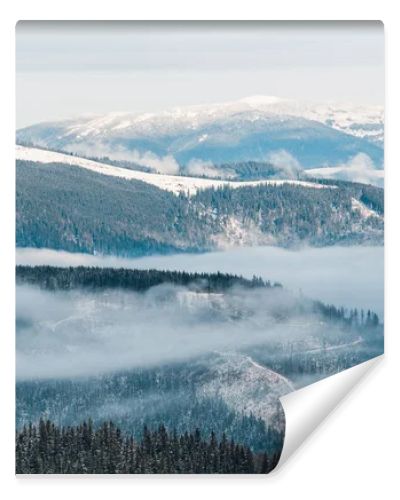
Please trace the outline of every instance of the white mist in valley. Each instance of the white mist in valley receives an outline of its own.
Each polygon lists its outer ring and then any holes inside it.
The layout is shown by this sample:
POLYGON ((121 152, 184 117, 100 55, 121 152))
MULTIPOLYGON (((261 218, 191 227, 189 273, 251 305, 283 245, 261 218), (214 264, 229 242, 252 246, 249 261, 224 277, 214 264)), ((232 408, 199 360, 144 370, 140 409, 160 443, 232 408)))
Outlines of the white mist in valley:
POLYGON ((17 249, 16 254, 17 263, 22 265, 89 266, 147 269, 174 270, 193 272, 221 272, 238 274, 251 279, 252 275, 260 276, 264 279, 279 282, 285 287, 293 291, 338 307, 372 309, 383 321, 384 299, 384 248, 379 246, 361 246, 343 247, 335 246, 322 248, 306 248, 296 251, 273 247, 238 248, 222 252, 214 252, 202 254, 184 254, 165 256, 154 256, 134 259, 63 252, 45 249, 17 249))
MULTIPOLYGON (((51 291, 25 285, 18 285, 16 307, 17 329, 17 375, 19 379, 80 376, 131 368, 156 366, 171 362, 182 361, 213 352, 234 352, 241 349, 270 342, 301 341, 305 339, 319 338, 323 330, 320 316, 306 310, 296 314, 297 297, 279 288, 246 290, 233 287, 227 294, 204 293, 177 286, 167 285, 156 286, 143 293, 118 290, 89 291, 85 290, 51 291), (286 319, 277 321, 276 316, 281 316, 286 319)), ((336 337, 341 337, 338 330, 336 337)))

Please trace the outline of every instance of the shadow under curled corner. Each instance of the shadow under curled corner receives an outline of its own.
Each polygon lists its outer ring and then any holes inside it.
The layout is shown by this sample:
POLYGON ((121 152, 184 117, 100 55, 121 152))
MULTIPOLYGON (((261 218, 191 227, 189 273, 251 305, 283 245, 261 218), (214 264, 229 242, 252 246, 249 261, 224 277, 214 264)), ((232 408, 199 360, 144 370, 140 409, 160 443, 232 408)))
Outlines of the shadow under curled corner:
POLYGON ((316 429, 348 395, 368 373, 383 361, 384 353, 359 365, 355 366, 337 374, 290 393, 280 398, 285 415, 286 426, 284 443, 280 459, 276 467, 272 473, 277 473, 289 460, 316 429))

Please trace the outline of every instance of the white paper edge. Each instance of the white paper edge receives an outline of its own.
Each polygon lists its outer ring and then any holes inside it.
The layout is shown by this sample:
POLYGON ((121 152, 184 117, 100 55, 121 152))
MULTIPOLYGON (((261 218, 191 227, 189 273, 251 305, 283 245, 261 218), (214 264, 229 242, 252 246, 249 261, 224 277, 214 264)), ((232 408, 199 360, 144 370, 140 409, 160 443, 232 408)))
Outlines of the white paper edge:
POLYGON ((285 438, 281 458, 275 470, 278 471, 288 460, 308 437, 324 420, 368 372, 382 360, 382 355, 337 374, 286 395, 280 398, 285 414, 286 422, 285 438))

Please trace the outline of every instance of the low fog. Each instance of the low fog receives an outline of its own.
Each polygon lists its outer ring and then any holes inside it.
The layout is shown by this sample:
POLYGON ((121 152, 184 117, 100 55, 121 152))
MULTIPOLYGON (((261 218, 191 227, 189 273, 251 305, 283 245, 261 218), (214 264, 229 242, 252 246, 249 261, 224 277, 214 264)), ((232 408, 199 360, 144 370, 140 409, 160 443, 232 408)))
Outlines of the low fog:
MULTIPOLYGON (((181 287, 166 285, 154 287, 143 294, 118 290, 109 290, 94 292, 76 290, 51 292, 24 285, 18 285, 16 306, 17 328, 17 379, 94 375, 104 372, 137 367, 147 367, 175 361, 180 361, 214 351, 228 352, 269 342, 308 341, 314 346, 319 344, 317 339, 326 334, 321 318, 309 312, 294 313, 298 297, 281 289, 265 289, 243 290, 239 288, 231 289, 226 295, 198 293, 181 287), (280 319, 287 317, 287 310, 292 315, 287 319, 280 319)), ((341 333, 330 326, 329 334, 331 341, 340 341, 341 333)))
POLYGON ((80 143, 72 143, 65 146, 65 151, 75 154, 81 155, 85 157, 92 157, 94 153, 97 158, 107 157, 114 160, 134 162, 138 165, 150 168, 156 172, 161 174, 176 175, 179 173, 180 168, 178 163, 172 155, 159 156, 151 151, 147 151, 142 153, 136 150, 130 150, 122 146, 118 146, 108 147, 103 144, 96 143, 94 144, 87 145, 80 143))
POLYGON ((325 248, 306 248, 295 251, 272 247, 239 248, 234 250, 193 255, 184 254, 167 256, 155 256, 136 259, 96 256, 43 249, 16 249, 16 264, 31 265, 43 264, 61 266, 74 266, 79 265, 146 269, 150 268, 164 270, 182 270, 192 272, 214 272, 218 271, 243 275, 249 278, 256 275, 268 280, 280 282, 284 287, 330 304, 350 308, 354 307, 374 310, 383 320, 384 280, 384 248, 363 246, 345 247, 336 246, 325 248))
POLYGON ((299 162, 295 157, 285 150, 277 150, 269 153, 266 158, 266 161, 270 163, 279 170, 280 176, 282 178, 293 179, 297 179, 304 172, 302 167, 299 162))

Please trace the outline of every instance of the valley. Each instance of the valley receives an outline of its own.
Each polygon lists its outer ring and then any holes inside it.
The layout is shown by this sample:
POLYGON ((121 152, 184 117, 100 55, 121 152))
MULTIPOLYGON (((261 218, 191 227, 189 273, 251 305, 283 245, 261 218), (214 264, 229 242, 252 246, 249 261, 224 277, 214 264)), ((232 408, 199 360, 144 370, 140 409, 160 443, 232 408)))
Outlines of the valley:
MULTIPOLYGON (((384 102, 384 39, 382 22, 160 21, 19 21, 16 26, 16 65, 15 198, 15 440, 16 474, 269 474, 278 464, 292 420, 280 401, 293 392, 381 355, 384 350, 385 129, 384 102)), ((312 419, 320 412, 317 399, 312 419)))
POLYGON ((144 425, 153 430, 164 424, 168 431, 182 433, 198 428, 205 438, 213 431, 219 440, 224 436, 247 445, 254 453, 266 452, 271 456, 281 451, 285 418, 278 398, 298 387, 354 365, 380 353, 383 347, 383 327, 375 312, 337 308, 294 294, 275 283, 256 278, 249 280, 236 275, 87 267, 17 266, 17 427, 46 418, 58 425, 77 425, 84 419, 91 419, 96 426, 110 419, 123 430, 141 439, 144 425))
MULTIPOLYGON (((384 224, 384 192, 375 185, 330 178, 330 169, 309 170, 313 177, 292 164, 290 168, 252 161, 219 166, 226 174, 196 177, 187 165, 173 175, 124 161, 96 159, 17 144, 16 238, 17 250, 17 428, 23 443, 34 424, 55 434, 92 425, 92 435, 103 432, 105 421, 122 436, 129 436, 138 444, 162 434, 166 440, 180 436, 180 443, 193 432, 205 450, 227 440, 240 444, 249 461, 235 468, 221 457, 221 470, 269 472, 279 460, 285 433, 285 418, 279 397, 383 353, 383 325, 379 316, 383 314, 380 267, 369 263, 381 258, 384 224)), ((159 470, 148 453, 147 462, 119 465, 122 471, 159 470)), ((180 458, 172 470, 194 467, 180 458)), ((35 451, 30 466, 18 462, 22 470, 36 468, 35 451)), ((78 444, 62 452, 73 457, 78 444)), ((197 471, 208 467, 197 457, 197 471)), ((128 442, 118 441, 121 448, 130 450, 128 442)))

